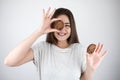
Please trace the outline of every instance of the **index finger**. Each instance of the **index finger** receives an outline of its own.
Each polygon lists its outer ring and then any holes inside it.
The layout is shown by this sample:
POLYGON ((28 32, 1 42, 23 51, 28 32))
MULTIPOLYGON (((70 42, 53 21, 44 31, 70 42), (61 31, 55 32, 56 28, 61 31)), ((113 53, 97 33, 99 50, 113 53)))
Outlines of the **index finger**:
POLYGON ((54 14, 56 10, 56 7, 51 13, 49 16, 50 20, 54 14))

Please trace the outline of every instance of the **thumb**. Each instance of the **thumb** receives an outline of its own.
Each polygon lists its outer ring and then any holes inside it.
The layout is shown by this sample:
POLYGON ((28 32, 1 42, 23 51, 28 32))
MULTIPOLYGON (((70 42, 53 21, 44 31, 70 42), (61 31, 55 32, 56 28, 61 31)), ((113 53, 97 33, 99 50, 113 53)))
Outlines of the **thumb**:
POLYGON ((86 58, 88 62, 89 58, 90 54, 88 53, 86 53, 86 58))
POLYGON ((86 53, 86 57, 88 58, 89 57, 89 53, 86 53))

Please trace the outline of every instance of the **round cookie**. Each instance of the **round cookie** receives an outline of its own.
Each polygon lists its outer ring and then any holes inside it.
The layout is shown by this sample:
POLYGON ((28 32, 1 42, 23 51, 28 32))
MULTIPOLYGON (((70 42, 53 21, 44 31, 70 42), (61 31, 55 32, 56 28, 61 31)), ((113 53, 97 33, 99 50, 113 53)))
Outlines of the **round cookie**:
POLYGON ((50 25, 56 29, 61 30, 63 29, 64 25, 63 21, 59 20, 54 22, 50 25))
POLYGON ((90 44, 87 48, 87 53, 92 54, 94 51, 96 47, 96 45, 94 44, 90 44))

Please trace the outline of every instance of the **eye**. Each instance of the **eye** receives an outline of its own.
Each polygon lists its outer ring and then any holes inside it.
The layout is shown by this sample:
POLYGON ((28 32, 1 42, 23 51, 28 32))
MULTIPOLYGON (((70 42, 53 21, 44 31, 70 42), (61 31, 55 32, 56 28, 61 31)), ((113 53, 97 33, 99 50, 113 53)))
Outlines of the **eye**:
POLYGON ((65 22, 67 23, 64 23, 65 28, 66 27, 70 27, 70 23, 69 22, 65 22))
POLYGON ((65 27, 70 27, 70 24, 65 24, 65 27))

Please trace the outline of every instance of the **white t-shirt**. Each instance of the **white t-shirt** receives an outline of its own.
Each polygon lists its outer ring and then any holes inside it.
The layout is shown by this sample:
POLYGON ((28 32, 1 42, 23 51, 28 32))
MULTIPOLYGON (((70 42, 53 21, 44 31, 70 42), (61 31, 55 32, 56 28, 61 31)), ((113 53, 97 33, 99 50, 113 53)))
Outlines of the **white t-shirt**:
POLYGON ((44 42, 40 42, 33 46, 33 48, 32 48, 34 52, 34 60, 33 60, 35 65, 36 65, 39 75, 39 80, 80 80, 81 73, 85 71, 86 65, 86 59, 84 51, 82 49, 82 45, 79 43, 75 43, 71 45, 67 48, 60 48, 53 44, 51 44, 47 42, 43 41, 44 42))

